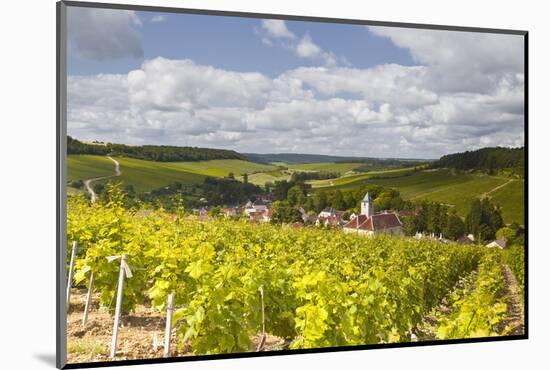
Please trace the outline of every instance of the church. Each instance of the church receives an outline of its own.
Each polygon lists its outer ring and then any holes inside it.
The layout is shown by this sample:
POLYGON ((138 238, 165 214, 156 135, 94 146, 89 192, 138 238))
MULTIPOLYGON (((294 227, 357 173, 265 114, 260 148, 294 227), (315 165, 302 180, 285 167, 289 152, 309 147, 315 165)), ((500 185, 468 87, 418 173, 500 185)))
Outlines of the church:
POLYGON ((344 232, 371 235, 383 233, 398 235, 403 235, 404 233, 403 226, 397 214, 385 211, 381 213, 375 213, 374 208, 374 203, 368 191, 361 202, 361 214, 353 218, 343 226, 344 232))

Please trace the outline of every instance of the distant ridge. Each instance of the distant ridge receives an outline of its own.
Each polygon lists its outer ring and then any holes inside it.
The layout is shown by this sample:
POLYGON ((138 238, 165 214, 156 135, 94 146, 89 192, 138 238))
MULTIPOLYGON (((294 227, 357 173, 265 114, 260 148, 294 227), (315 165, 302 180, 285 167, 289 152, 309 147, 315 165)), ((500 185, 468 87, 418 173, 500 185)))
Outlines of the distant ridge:
MULTIPOLYGON (((264 164, 275 162, 282 162, 290 164, 312 163, 335 162, 356 162, 360 163, 366 161, 388 161, 392 160, 405 161, 420 161, 417 159, 391 158, 356 157, 354 156, 342 156, 310 154, 290 153, 277 153, 269 154, 247 153, 242 153, 247 159, 253 162, 264 164)), ((420 160, 427 162, 431 160, 420 160)))

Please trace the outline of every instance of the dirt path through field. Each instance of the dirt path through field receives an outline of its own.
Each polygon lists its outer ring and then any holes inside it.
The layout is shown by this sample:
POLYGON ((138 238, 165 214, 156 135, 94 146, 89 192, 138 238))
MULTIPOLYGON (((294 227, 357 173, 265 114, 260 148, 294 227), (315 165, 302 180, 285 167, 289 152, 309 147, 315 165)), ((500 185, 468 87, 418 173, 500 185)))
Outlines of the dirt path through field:
POLYGON ((490 196, 488 195, 508 185, 514 181, 512 178, 505 183, 498 186, 497 186, 489 191, 484 193, 480 196, 480 198, 484 198, 490 196))
POLYGON ((93 178, 85 180, 84 181, 84 185, 87 191, 90 193, 91 197, 91 201, 93 202, 96 200, 97 196, 91 186, 91 183, 100 180, 102 180, 118 176, 122 175, 121 174, 119 162, 109 156, 106 157, 110 159, 110 160, 114 162, 115 168, 114 167, 115 173, 116 174, 111 175, 93 178))

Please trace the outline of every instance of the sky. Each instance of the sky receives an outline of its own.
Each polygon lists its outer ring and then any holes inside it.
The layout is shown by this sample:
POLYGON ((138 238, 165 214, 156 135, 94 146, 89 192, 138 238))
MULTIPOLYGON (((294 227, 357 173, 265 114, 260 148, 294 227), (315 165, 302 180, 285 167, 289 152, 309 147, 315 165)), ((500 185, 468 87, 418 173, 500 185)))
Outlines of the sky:
POLYGON ((389 158, 437 158, 441 155, 492 146, 516 147, 524 145, 524 45, 522 36, 511 35, 263 19, 68 7, 67 92, 68 134, 80 140, 95 140, 136 145, 147 144, 190 146, 229 149, 244 153, 300 153, 389 158))

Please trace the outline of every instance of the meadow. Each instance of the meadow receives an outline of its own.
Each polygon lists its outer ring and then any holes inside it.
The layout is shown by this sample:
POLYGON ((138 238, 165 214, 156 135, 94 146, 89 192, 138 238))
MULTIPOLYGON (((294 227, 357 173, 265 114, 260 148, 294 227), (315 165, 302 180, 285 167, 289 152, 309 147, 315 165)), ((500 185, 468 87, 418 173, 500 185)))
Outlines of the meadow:
MULTIPOLYGON (((263 165, 241 160, 217 160, 193 162, 155 162, 123 157, 112 157, 120 163, 121 176, 117 178, 127 185, 132 185, 136 191, 140 192, 153 190, 177 182, 188 184, 202 183, 207 176, 218 177, 225 177, 232 173, 237 177, 245 173, 254 173, 260 171, 272 171, 278 167, 267 165, 263 165)), ((85 179, 113 174, 114 170, 113 162, 106 157, 91 155, 68 155, 68 177, 69 181, 85 179)))
POLYGON ((341 175, 352 171, 357 167, 361 166, 361 163, 343 163, 325 162, 320 163, 315 163, 293 164, 288 164, 287 166, 289 170, 300 171, 304 172, 307 171, 320 172, 324 172, 337 173, 341 175))
POLYGON ((504 219, 510 222, 516 222, 519 224, 525 224, 525 216, 524 203, 525 199, 524 190, 525 185, 523 180, 513 180, 513 181, 488 195, 493 203, 501 205, 504 219))
POLYGON ((355 173, 347 174, 335 179, 317 180, 307 181, 314 188, 332 187, 330 189, 339 189, 354 188, 361 184, 366 180, 370 178, 379 176, 390 177, 399 177, 405 174, 413 172, 414 168, 403 168, 399 169, 392 169, 368 172, 366 173, 355 173))
POLYGON ((83 180, 98 177, 111 175, 114 171, 114 166, 112 161, 108 158, 104 156, 90 155, 69 155, 67 160, 68 170, 67 179, 68 181, 83 180))

